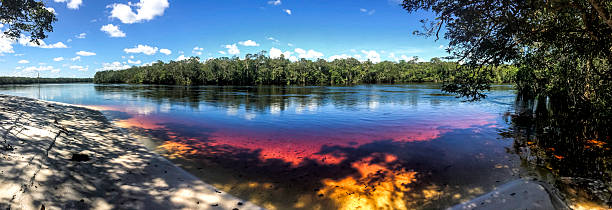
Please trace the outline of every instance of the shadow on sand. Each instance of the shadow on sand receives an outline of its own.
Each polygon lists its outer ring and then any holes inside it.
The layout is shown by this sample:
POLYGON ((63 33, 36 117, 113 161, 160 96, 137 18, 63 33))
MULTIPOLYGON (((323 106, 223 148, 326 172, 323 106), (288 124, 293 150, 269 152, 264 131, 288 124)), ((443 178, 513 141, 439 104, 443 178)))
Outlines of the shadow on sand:
POLYGON ((243 209, 258 208, 252 204, 238 199, 202 182, 159 156, 150 152, 136 140, 130 138, 117 128, 108 122, 100 112, 82 108, 33 100, 25 98, 5 96, 0 96, 0 135, 4 149, 0 150, 0 209, 39 209, 43 207, 65 209, 172 209, 221 207, 226 209, 239 208, 243 209))

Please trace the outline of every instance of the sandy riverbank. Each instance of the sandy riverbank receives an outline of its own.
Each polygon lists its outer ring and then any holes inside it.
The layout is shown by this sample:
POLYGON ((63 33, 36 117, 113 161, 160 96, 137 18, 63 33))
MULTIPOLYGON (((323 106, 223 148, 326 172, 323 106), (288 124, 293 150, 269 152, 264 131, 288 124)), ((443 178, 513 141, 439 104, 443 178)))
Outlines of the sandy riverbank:
POLYGON ((469 201, 462 203, 450 208, 450 210, 465 210, 490 209, 501 210, 508 209, 549 210, 563 210, 570 209, 562 200, 552 188, 545 183, 539 181, 531 180, 527 178, 523 178, 521 179, 515 180, 499 186, 494 190, 469 201))
POLYGON ((100 112, 80 107, 20 97, 0 95, 0 172, 0 208, 5 209, 54 209, 260 209, 256 205, 232 196, 209 185, 148 150, 136 139, 131 138, 106 120, 100 112))

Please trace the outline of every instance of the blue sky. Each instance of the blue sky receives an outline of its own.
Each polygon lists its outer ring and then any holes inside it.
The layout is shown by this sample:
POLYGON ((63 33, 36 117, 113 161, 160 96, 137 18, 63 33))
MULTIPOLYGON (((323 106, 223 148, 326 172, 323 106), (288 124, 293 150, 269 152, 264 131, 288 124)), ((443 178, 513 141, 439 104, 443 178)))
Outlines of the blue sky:
POLYGON ((123 0, 46 0, 47 6, 56 13, 58 20, 54 25, 53 31, 40 47, 27 42, 28 36, 17 40, 0 37, 0 76, 36 76, 38 71, 44 77, 92 77, 97 70, 122 69, 135 65, 144 65, 159 60, 166 62, 192 56, 198 56, 203 59, 218 57, 244 56, 249 53, 255 53, 265 50, 272 57, 284 56, 293 60, 302 58, 313 59, 330 59, 348 57, 373 61, 410 59, 417 55, 422 60, 447 55, 443 48, 448 43, 444 40, 436 41, 432 38, 416 36, 411 32, 421 28, 420 19, 433 17, 430 13, 422 12, 410 14, 403 10, 397 0, 357 0, 349 1, 327 0, 197 0, 135 0, 131 2, 123 0))

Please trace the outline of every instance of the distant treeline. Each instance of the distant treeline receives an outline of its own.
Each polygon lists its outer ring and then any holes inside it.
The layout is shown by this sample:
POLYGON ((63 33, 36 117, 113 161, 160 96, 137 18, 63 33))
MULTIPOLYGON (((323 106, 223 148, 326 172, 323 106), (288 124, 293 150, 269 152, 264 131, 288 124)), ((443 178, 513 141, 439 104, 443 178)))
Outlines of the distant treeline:
MULTIPOLYGON (((303 59, 293 62, 282 57, 273 59, 261 53, 247 55, 244 59, 223 57, 200 62, 199 58, 195 57, 185 60, 166 63, 159 61, 151 65, 134 67, 125 70, 96 72, 94 79, 94 83, 123 83, 146 84, 187 85, 342 85, 365 84, 384 84, 418 82, 440 82, 451 79, 448 72, 457 68, 457 62, 448 62, 435 58, 428 62, 402 61, 396 62, 386 61, 375 63, 368 61, 361 61, 351 58, 328 61, 321 59, 315 61, 303 59)), ((494 83, 513 83, 517 69, 513 66, 505 65, 493 69, 493 74, 489 79, 494 83)))
POLYGON ((94 80, 91 78, 38 78, 18 77, 0 77, 0 85, 13 84, 26 84, 47 83, 82 83, 91 82, 94 80))

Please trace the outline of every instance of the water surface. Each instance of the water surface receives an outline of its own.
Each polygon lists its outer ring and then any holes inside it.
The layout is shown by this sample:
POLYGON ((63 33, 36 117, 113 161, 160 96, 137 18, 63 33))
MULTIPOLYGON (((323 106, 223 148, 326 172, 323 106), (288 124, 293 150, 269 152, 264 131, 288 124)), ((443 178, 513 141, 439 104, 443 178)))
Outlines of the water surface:
POLYGON ((507 86, 495 86, 486 100, 469 103, 443 93, 434 84, 370 85, 347 87, 223 87, 213 86, 191 87, 137 85, 48 84, 40 85, 0 86, 0 93, 89 106, 103 111, 105 115, 143 140, 153 149, 205 181, 223 190, 271 209, 362 209, 443 208, 470 199, 519 176, 520 160, 512 151, 513 140, 498 135, 509 127, 508 113, 512 111, 515 98, 514 90, 507 86))

